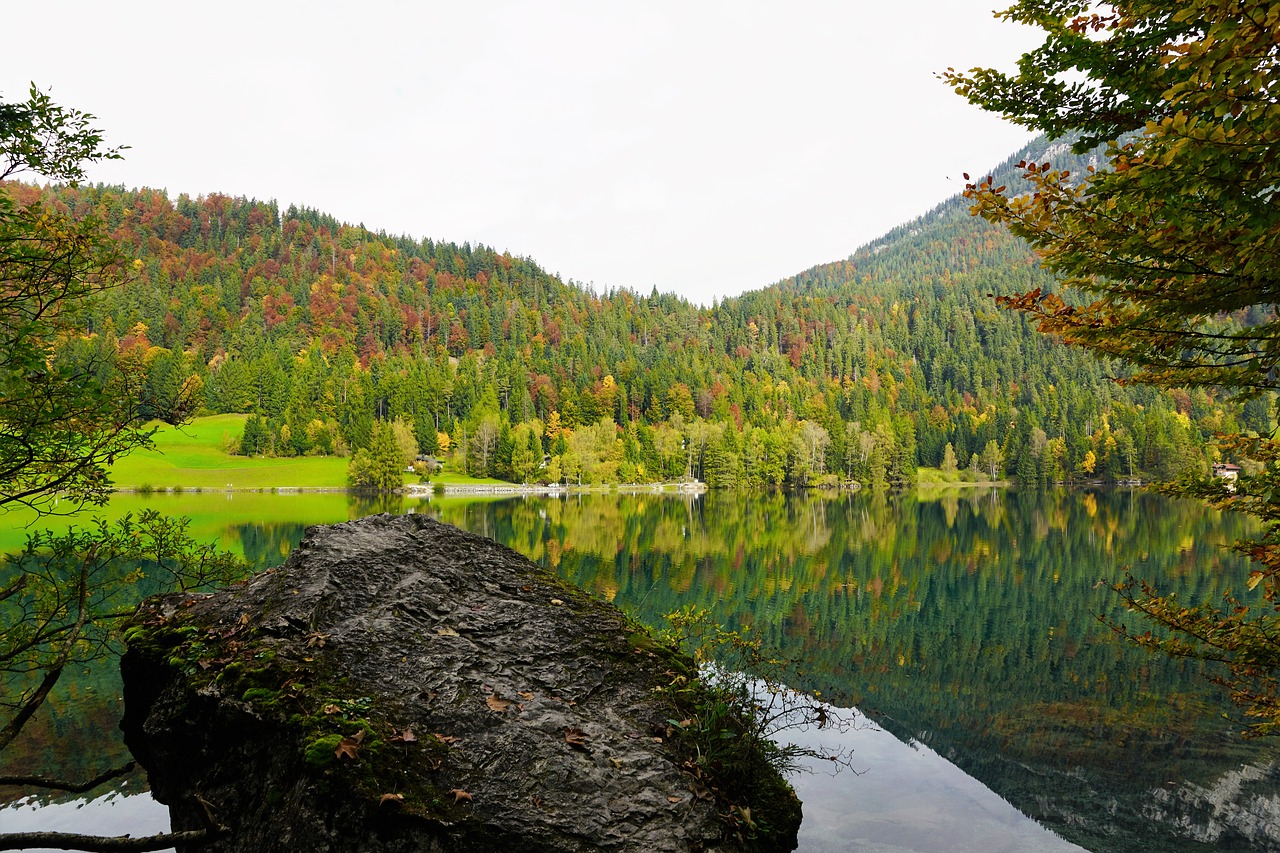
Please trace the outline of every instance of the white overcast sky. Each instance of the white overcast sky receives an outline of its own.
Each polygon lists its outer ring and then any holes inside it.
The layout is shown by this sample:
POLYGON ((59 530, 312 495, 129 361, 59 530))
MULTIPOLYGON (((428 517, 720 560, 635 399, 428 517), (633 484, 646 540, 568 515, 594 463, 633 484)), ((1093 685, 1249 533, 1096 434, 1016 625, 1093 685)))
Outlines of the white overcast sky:
POLYGON ((961 190, 961 173, 983 171, 1013 153, 1031 134, 971 107, 933 75, 947 67, 1007 67, 1035 44, 1034 33, 991 17, 1001 0, 952 0, 736 2, 595 0, 591 2, 240 2, 46 2, 7 7, 0 97, 22 101, 30 81, 51 92, 56 102, 94 113, 111 143, 131 145, 126 161, 95 167, 90 179, 197 195, 219 192, 304 205, 390 233, 485 245, 532 258, 550 271, 593 286, 674 291, 698 302, 757 289, 819 263, 835 260, 961 190))

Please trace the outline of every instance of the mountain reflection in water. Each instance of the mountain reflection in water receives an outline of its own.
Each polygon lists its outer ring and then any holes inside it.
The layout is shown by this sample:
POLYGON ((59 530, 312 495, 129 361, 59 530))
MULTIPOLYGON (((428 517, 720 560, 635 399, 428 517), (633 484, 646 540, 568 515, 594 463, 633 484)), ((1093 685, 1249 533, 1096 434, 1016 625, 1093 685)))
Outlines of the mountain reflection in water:
MULTIPOLYGON (((699 605, 729 626, 750 625, 799 664, 794 685, 819 690, 834 704, 862 709, 871 725, 848 733, 859 775, 818 767, 794 780, 805 805, 802 850, 960 851, 1041 850, 1280 850, 1280 774, 1271 742, 1240 740, 1241 725, 1196 663, 1156 658, 1124 644, 1096 617, 1129 620, 1109 586, 1128 569, 1189 601, 1217 598, 1248 575, 1245 561, 1222 546, 1251 533, 1249 520, 1129 490, 1035 492, 976 491, 917 495, 593 495, 476 500, 450 497, 371 508, 422 512, 501 541, 653 625, 684 604, 699 605)), ((198 529, 268 564, 278 563, 302 535, 303 522, 340 521, 372 510, 336 497, 187 495, 168 499, 162 510, 197 517, 198 529)), ((34 732, 45 771, 85 775, 65 765, 79 754, 109 765, 112 748, 80 743, 83 731, 108 731, 114 672, 67 680, 81 702, 63 702, 34 732), (77 721, 77 707, 95 716, 77 721)))
MULTIPOLYGON (((1222 547, 1251 532, 1250 520, 1131 490, 1026 492, 974 491, 915 496, 738 495, 711 493, 699 498, 591 496, 440 506, 440 518, 503 541, 653 624, 680 605, 696 603, 730 626, 749 624, 800 664, 800 683, 841 705, 856 706, 900 741, 943 757, 1043 826, 1090 851, 1280 849, 1280 775, 1270 767, 1278 751, 1268 742, 1241 740, 1241 726, 1197 663, 1156 658, 1123 643, 1097 617, 1131 621, 1109 586, 1128 570, 1190 600, 1216 599, 1248 575, 1243 559, 1222 547)), ((960 830, 962 819, 937 824, 906 804, 945 776, 935 765, 906 780, 906 765, 896 757, 884 765, 867 759, 865 775, 832 782, 847 800, 830 810, 846 828, 845 839, 889 850, 995 849, 960 830)), ((989 814, 975 806, 975 826, 989 814)))

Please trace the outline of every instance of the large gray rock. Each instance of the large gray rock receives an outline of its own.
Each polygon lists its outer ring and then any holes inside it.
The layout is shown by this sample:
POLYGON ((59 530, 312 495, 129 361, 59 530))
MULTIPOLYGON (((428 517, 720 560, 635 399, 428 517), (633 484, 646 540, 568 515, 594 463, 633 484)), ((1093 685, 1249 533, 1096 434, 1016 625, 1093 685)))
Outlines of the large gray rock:
POLYGON ((380 516, 311 531, 284 566, 210 596, 171 595, 147 601, 132 622, 124 664, 127 743, 147 769, 156 798, 170 805, 174 830, 200 828, 204 801, 232 834, 203 850, 267 851, 550 850, 652 851, 794 849, 799 803, 775 774, 753 786, 752 802, 745 802, 740 781, 698 777, 691 749, 668 722, 689 709, 672 706, 672 679, 693 674, 689 660, 660 645, 609 604, 591 598, 507 548, 420 516, 380 516), (749 823, 772 830, 752 840, 749 823))

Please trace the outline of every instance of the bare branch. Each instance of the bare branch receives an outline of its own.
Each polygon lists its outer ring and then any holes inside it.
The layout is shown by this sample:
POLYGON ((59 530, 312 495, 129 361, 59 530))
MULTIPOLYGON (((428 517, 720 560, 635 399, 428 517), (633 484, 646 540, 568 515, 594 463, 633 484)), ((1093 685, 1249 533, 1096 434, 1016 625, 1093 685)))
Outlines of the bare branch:
POLYGON ((37 847, 89 851, 93 853, 131 853, 135 851, 155 851, 173 847, 206 843, 225 833, 212 831, 208 829, 199 829, 134 838, 126 835, 113 837, 53 832, 39 832, 0 834, 0 850, 19 850, 37 847))
POLYGON ((9 785, 32 787, 64 791, 70 793, 84 793, 106 782, 133 772, 137 767, 136 762, 131 761, 124 765, 107 771, 87 781, 78 783, 41 776, 0 776, 0 786, 9 785))

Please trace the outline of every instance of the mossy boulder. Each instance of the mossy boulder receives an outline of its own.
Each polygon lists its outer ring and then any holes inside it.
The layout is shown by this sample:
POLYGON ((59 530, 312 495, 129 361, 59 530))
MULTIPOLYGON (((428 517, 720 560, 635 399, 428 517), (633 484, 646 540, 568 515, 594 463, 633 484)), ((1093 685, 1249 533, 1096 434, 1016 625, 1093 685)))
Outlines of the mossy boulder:
POLYGON ((581 850, 648 851, 795 849, 800 805, 778 774, 766 772, 754 787, 754 802, 742 802, 740 779, 724 785, 702 774, 667 722, 681 715, 669 686, 695 672, 691 660, 655 639, 609 604, 595 599, 501 545, 420 516, 381 516, 312 530, 285 564, 232 588, 207 596, 169 595, 146 601, 125 633, 126 742, 148 771, 155 797, 170 806, 174 830, 201 828, 210 813, 231 832, 203 849, 219 851, 581 850))

